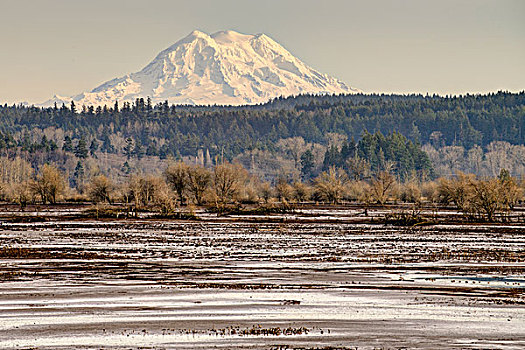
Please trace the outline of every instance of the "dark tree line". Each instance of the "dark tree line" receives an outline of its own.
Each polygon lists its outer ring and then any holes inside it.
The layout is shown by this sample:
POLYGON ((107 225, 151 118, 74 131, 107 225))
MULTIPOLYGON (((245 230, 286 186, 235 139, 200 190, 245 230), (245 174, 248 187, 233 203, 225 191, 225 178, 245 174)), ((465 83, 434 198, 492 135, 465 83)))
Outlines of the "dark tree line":
MULTIPOLYGON (((475 145, 485 146, 496 140, 519 144, 525 144, 525 93, 498 92, 486 95, 472 95, 447 97, 415 95, 404 96, 394 95, 304 96, 276 99, 265 105, 237 107, 205 107, 175 106, 164 103, 153 106, 149 99, 103 107, 65 105, 48 108, 0 105, 0 150, 23 146, 26 151, 56 149, 55 141, 43 140, 31 143, 26 136, 31 129, 59 128, 69 135, 68 148, 82 158, 97 151, 124 154, 128 157, 150 155, 165 157, 195 156, 199 149, 208 149, 212 157, 219 156, 230 159, 243 152, 254 149, 274 150, 277 140, 292 137, 302 137, 308 143, 326 143, 326 133, 336 132, 355 140, 366 139, 369 135, 389 135, 395 132, 408 138, 412 143, 403 142, 408 149, 427 142, 437 146, 458 145, 468 149, 475 145), (127 145, 119 147, 112 143, 110 135, 121 134, 127 145), (16 140, 13 135, 22 135, 16 140)), ((417 155, 393 160, 404 167, 420 167, 417 155)), ((370 149, 363 145, 358 152, 359 157, 368 157, 372 167, 381 162, 369 153, 370 149)), ((391 156, 389 147, 377 136, 373 148, 379 143, 386 160, 391 156)), ((394 138, 387 142, 401 142, 394 138)))

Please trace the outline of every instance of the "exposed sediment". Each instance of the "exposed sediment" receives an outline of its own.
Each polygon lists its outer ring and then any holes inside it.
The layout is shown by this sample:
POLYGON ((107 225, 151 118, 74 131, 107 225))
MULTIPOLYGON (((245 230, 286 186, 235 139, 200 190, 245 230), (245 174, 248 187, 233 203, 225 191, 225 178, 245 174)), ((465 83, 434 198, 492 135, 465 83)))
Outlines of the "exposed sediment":
POLYGON ((344 211, 332 210, 330 222, 314 220, 311 215, 294 214, 293 221, 274 222, 215 219, 211 216, 199 221, 135 220, 59 220, 31 223, 3 222, 0 237, 0 348, 180 348, 277 349, 420 348, 490 348, 509 349, 525 347, 525 225, 430 225, 419 227, 398 227, 380 224, 359 224, 345 219, 344 211))

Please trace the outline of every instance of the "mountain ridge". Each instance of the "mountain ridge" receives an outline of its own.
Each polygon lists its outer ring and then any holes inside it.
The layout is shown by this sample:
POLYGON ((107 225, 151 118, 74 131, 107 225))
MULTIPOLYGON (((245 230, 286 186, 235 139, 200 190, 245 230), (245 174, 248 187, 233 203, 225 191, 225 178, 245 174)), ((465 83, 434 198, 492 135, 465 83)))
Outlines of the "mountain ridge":
POLYGON ((275 97, 305 94, 344 94, 361 92, 337 79, 319 72, 308 66, 275 41, 263 33, 253 35, 239 33, 231 30, 221 31, 209 35, 201 31, 196 30, 162 51, 140 71, 107 81, 88 92, 84 92, 73 97, 55 96, 41 105, 46 106, 73 101, 78 105, 112 105, 115 101, 124 102, 131 102, 140 97, 150 97, 153 103, 168 101, 173 104, 208 105, 238 105, 264 103, 275 97))

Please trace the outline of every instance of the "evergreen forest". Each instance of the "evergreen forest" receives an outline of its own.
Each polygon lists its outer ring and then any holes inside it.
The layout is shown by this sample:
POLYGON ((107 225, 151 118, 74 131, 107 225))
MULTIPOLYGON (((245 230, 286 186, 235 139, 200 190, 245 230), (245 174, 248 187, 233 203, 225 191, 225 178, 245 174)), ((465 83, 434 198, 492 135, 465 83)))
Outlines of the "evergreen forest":
POLYGON ((182 159, 210 165, 219 161, 239 161, 250 168, 250 163, 258 162, 259 172, 264 175, 266 167, 280 167, 271 162, 280 157, 289 160, 302 178, 311 178, 332 165, 362 174, 365 169, 374 172, 389 166, 402 179, 415 173, 434 177, 440 157, 445 159, 453 149, 460 157, 468 157, 470 150, 481 150, 479 162, 484 162, 485 153, 498 145, 521 146, 525 143, 525 93, 498 92, 484 95, 447 96, 401 95, 307 95, 275 99, 264 105, 234 107, 222 106, 177 106, 166 103, 152 105, 149 99, 138 99, 134 102, 101 107, 64 105, 47 108, 19 105, 0 105, 0 154, 9 157, 21 155, 37 168, 46 162, 65 163, 67 158, 73 158, 75 167, 83 167, 83 160, 102 155, 120 157, 119 171, 132 172, 133 162, 146 157, 157 159, 182 159))

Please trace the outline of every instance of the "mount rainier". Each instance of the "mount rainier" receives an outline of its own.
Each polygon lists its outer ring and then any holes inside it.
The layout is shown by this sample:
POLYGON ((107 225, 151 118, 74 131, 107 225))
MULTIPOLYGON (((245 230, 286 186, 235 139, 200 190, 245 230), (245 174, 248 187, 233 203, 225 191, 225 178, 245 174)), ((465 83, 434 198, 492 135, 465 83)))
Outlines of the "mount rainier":
POLYGON ((168 101, 173 104, 218 105, 236 105, 264 103, 274 97, 296 95, 305 93, 318 94, 338 94, 355 93, 359 91, 332 77, 314 70, 295 57, 279 44, 264 34, 247 35, 232 31, 222 31, 209 35, 200 31, 193 31, 191 34, 159 53, 153 61, 140 71, 106 82, 92 90, 72 97, 64 97, 56 96, 41 105, 48 106, 57 103, 69 103, 72 99, 77 106, 84 105, 112 105, 115 101, 124 102, 131 102, 140 97, 150 97, 153 103, 168 101))

